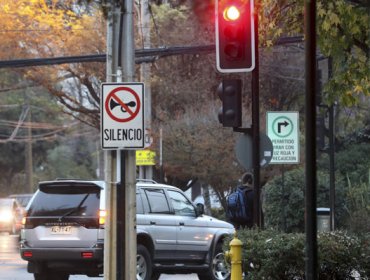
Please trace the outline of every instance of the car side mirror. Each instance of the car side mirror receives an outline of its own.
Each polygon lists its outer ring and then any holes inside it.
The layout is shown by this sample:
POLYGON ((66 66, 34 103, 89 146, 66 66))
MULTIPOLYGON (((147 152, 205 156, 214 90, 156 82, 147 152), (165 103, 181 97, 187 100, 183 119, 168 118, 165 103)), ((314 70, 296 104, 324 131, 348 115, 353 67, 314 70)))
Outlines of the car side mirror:
POLYGON ((204 214, 204 205, 201 203, 197 203, 196 206, 196 211, 197 209, 196 213, 197 211, 197 216, 200 216, 204 214))

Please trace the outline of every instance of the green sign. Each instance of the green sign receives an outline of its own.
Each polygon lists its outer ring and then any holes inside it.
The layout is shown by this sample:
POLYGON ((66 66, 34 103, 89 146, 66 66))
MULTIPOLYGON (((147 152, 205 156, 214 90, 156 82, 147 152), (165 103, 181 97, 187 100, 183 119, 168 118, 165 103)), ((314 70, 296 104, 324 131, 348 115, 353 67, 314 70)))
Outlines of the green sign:
POLYGON ((299 112, 267 112, 267 134, 271 141, 273 145, 273 156, 271 160, 270 164, 278 164, 283 163, 290 164, 299 163, 299 112))

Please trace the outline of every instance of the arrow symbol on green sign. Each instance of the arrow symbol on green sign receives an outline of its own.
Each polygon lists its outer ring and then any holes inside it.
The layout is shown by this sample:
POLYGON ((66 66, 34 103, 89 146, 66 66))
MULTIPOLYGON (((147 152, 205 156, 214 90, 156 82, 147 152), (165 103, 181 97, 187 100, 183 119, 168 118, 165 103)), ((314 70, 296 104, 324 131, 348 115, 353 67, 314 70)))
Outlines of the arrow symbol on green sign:
POLYGON ((278 133, 281 133, 281 128, 282 126, 286 127, 290 124, 286 121, 282 122, 278 122, 278 133))

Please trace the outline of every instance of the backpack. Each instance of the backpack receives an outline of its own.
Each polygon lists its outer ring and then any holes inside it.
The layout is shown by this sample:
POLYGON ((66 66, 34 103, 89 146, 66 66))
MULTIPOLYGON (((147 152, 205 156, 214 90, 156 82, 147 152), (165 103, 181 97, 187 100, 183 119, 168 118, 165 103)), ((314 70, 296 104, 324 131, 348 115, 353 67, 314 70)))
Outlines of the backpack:
POLYGON ((252 220, 252 215, 251 210, 253 206, 249 204, 247 196, 247 192, 252 191, 251 189, 241 186, 237 186, 234 192, 229 195, 227 199, 227 209, 226 214, 229 221, 234 224, 239 225, 249 225, 252 220))

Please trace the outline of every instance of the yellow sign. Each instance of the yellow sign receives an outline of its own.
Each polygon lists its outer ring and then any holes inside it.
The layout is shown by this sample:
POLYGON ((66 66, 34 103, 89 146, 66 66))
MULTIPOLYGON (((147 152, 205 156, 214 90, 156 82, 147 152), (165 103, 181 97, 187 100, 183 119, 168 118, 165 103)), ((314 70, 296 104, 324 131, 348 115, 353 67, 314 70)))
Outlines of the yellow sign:
POLYGON ((156 154, 154 151, 148 150, 136 150, 136 164, 137 166, 150 165, 155 165, 155 158, 156 154))

